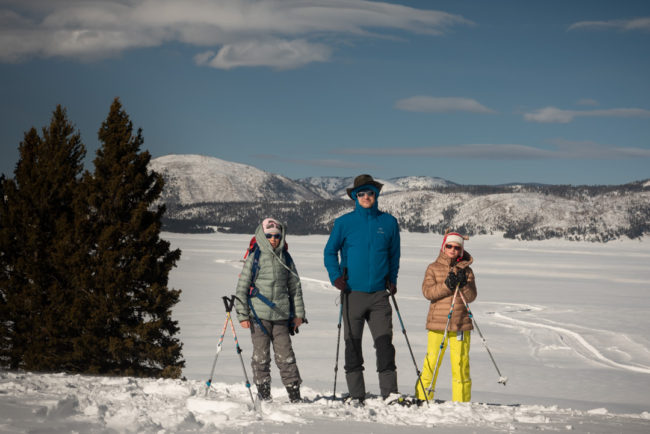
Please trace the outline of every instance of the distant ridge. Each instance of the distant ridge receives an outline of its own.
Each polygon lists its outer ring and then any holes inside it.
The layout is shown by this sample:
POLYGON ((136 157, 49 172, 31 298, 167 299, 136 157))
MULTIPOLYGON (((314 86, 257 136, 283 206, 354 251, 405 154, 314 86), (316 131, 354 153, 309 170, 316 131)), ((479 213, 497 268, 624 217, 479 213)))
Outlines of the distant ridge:
MULTIPOLYGON (((441 232, 450 227, 469 235, 477 234, 502 233, 507 238, 530 239, 561 238, 604 242, 622 237, 638 238, 650 233, 650 179, 617 186, 573 186, 526 183, 495 186, 483 185, 458 185, 440 178, 421 176, 407 176, 384 180, 377 178, 384 186, 379 203, 380 209, 391 213, 398 219, 401 230, 417 232, 441 232)), ((353 177, 315 177, 293 180, 246 165, 198 155, 169 155, 151 160, 151 167, 167 180, 161 200, 168 206, 164 229, 181 232, 201 232, 217 230, 240 233, 251 233, 262 218, 272 215, 287 223, 293 234, 328 234, 335 218, 353 208, 353 202, 347 197, 346 190, 353 182, 353 177)))
POLYGON ((238 202, 263 200, 272 201, 295 201, 319 199, 321 197, 300 184, 283 176, 269 173, 248 165, 231 162, 212 157, 191 155, 169 155, 153 159, 150 164, 150 168, 161 174, 166 182, 162 198, 163 202, 181 205, 187 205, 208 202, 238 202))

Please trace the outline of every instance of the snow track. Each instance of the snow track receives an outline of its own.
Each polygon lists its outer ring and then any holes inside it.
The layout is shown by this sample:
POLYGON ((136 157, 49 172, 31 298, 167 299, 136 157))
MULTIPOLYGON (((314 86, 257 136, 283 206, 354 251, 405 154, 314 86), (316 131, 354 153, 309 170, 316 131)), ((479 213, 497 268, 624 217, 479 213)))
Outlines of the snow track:
MULTIPOLYGON (((544 307, 524 304, 489 303, 499 306, 505 306, 505 309, 488 312, 488 314, 499 321, 492 321, 492 325, 507 326, 526 332, 530 330, 539 329, 550 331, 561 342, 580 356, 590 361, 613 368, 642 373, 650 374, 650 366, 641 364, 628 364, 619 362, 606 356, 577 331, 569 329, 567 324, 560 325, 556 322, 547 319, 527 320, 512 317, 517 314, 532 315, 537 315, 546 309, 544 307)), ((615 334, 610 331, 594 329, 585 329, 592 334, 601 337, 615 334)), ((569 327, 578 328, 585 328, 573 324, 569 327)), ((628 338, 629 346, 634 345, 628 338)), ((622 352, 626 356, 630 355, 626 352, 622 352)), ((600 338, 601 342, 606 340, 600 338)))

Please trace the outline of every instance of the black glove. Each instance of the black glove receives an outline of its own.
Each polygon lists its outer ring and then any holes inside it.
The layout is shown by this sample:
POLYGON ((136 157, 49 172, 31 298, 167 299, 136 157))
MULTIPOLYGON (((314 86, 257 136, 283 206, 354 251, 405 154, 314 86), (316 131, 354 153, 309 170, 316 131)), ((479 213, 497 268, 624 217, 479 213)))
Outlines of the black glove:
POLYGON ((342 276, 335 279, 334 284, 334 286, 338 289, 342 291, 345 291, 347 288, 347 284, 343 277, 342 276))
POLYGON ((446 286, 452 291, 456 291, 455 290, 459 282, 459 279, 457 275, 451 271, 450 271, 445 281, 446 286))
POLYGON ((462 288, 466 286, 468 281, 467 278, 466 268, 462 268, 457 271, 456 275, 458 279, 458 283, 460 288, 462 288))
POLYGON ((387 284, 386 289, 389 291, 390 295, 394 295, 397 291, 397 289, 396 284, 395 284, 391 282, 387 282, 387 284))

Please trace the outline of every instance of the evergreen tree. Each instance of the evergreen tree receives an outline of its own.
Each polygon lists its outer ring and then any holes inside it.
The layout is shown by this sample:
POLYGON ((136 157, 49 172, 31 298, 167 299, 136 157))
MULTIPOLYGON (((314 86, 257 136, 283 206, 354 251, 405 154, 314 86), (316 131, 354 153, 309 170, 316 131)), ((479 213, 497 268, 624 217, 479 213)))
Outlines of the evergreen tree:
POLYGON ((0 210, 0 254, 2 270, 0 277, 3 323, 2 328, 1 361, 6 367, 33 370, 74 370, 79 369, 71 349, 83 330, 80 324, 82 320, 76 308, 83 304, 74 285, 74 270, 69 266, 77 247, 74 242, 75 230, 75 215, 73 203, 77 194, 85 149, 78 134, 68 120, 66 112, 61 106, 57 106, 48 127, 42 128, 42 138, 33 127, 25 135, 19 147, 20 156, 12 180, 4 180, 2 190, 3 201, 0 210))
POLYGON ((180 250, 170 250, 170 244, 159 237, 164 206, 155 204, 162 191, 164 179, 156 173, 148 170, 150 154, 139 149, 143 143, 141 129, 134 133, 132 125, 119 100, 115 99, 99 131, 100 148, 94 161, 95 175, 86 174, 84 181, 89 208, 84 232, 93 243, 85 260, 88 272, 83 279, 91 294, 92 311, 86 321, 87 332, 79 345, 79 351, 91 354, 89 371, 99 373, 145 376, 179 377, 184 363, 181 354, 182 345, 175 336, 179 329, 171 317, 171 308, 178 302, 180 291, 168 288, 168 274, 180 256, 180 250))

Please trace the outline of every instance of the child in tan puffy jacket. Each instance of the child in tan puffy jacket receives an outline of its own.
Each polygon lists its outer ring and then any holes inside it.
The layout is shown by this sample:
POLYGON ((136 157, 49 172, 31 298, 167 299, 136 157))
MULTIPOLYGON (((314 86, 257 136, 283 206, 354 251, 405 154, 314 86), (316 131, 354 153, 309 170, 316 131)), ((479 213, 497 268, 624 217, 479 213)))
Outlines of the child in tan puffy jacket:
POLYGON ((416 400, 433 399, 436 380, 446 348, 450 346, 450 354, 452 374, 452 401, 468 402, 471 398, 471 381, 469 364, 470 332, 473 328, 472 321, 464 304, 475 300, 477 295, 474 273, 470 267, 474 259, 464 248, 465 237, 455 232, 445 234, 439 254, 436 260, 427 267, 422 287, 423 296, 431 302, 426 325, 428 331, 428 347, 421 375, 416 385, 416 400), (447 330, 447 338, 441 350, 440 346, 447 330), (448 317, 453 304, 453 310, 450 318, 448 317), (427 390, 422 390, 422 385, 427 390))

